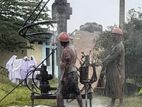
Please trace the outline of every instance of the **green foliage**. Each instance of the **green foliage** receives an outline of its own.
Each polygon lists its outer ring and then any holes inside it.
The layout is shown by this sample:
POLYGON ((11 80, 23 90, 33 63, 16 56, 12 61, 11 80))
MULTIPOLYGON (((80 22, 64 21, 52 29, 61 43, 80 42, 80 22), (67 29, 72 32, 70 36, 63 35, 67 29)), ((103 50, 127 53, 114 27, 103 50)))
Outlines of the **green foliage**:
MULTIPOLYGON (((41 0, 0 0, 0 33, 0 50, 1 50, 5 49, 11 51, 16 50, 23 48, 30 48, 30 46, 27 47, 27 41, 22 37, 18 35, 18 32, 20 28, 21 28, 24 23, 25 20, 29 17, 31 13, 39 2, 41 0)), ((41 12, 41 13, 36 21, 38 21, 50 19, 47 12, 49 11, 47 7, 41 12)), ((36 11, 33 15, 34 16, 36 16, 38 14, 39 10, 40 8, 41 10, 43 3, 36 11)), ((35 17, 33 17, 26 23, 30 23, 35 17)), ((34 29, 38 30, 42 27, 39 26, 34 29)))
POLYGON ((138 80, 139 82, 139 80, 142 76, 141 70, 142 70, 142 42, 142 14, 140 11, 137 11, 133 9, 132 8, 129 12, 130 16, 129 15, 128 23, 125 24, 125 28, 126 32, 124 40, 125 45, 126 49, 126 72, 128 72, 127 75, 128 76, 132 78, 138 78, 135 80, 138 80))
POLYGON ((142 87, 139 92, 139 95, 142 95, 142 87))
MULTIPOLYGON (((142 66, 142 13, 139 11, 134 10, 136 9, 131 9, 129 12, 128 22, 124 24, 124 39, 123 39, 125 47, 125 52, 126 70, 126 79, 127 77, 135 79, 137 83, 138 82, 140 84, 142 80, 142 72, 141 74, 142 66)), ((110 29, 109 29, 105 31, 104 31, 97 42, 96 49, 101 48, 103 50, 101 54, 100 55, 101 58, 105 58, 103 57, 106 56, 111 48, 112 43, 110 29)))
POLYGON ((7 79, 8 76, 8 72, 6 68, 5 70, 5 68, 0 66, 0 82, 5 83, 9 82, 8 77, 7 79))
POLYGON ((100 58, 98 59, 103 59, 109 52, 111 48, 112 43, 111 32, 110 31, 107 31, 103 32, 100 36, 100 37, 97 41, 95 47, 94 47, 97 52, 100 48, 102 50, 98 57, 100 58))

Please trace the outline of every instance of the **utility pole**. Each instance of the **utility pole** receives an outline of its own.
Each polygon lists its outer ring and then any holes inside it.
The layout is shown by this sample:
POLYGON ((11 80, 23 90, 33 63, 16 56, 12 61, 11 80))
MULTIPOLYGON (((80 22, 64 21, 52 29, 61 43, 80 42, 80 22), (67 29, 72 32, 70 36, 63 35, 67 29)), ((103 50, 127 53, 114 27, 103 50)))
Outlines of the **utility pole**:
POLYGON ((123 29, 125 21, 125 0, 120 0, 119 9, 119 26, 122 30, 123 29))
MULTIPOLYGON (((57 20, 57 35, 61 33, 62 32, 67 32, 67 20, 70 19, 70 15, 72 14, 72 8, 70 7, 70 3, 67 3, 67 0, 55 0, 55 1, 52 5, 52 18, 53 20, 57 20)), ((59 78, 61 74, 60 67, 60 63, 59 61, 61 57, 61 53, 62 49, 60 44, 58 40, 57 45, 58 47, 57 52, 57 56, 58 70, 58 76, 59 78)))

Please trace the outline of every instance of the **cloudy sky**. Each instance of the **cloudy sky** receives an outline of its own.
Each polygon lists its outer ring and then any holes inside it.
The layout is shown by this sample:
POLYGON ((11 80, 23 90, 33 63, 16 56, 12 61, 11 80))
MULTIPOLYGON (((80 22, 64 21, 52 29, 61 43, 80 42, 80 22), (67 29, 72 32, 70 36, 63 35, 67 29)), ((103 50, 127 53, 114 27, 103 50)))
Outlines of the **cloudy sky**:
MULTIPOLYGON (((72 8, 72 15, 70 16, 70 20, 68 20, 68 32, 71 32, 75 30, 73 29, 79 29, 79 26, 86 23, 87 22, 95 22, 104 26, 103 27, 105 30, 107 26, 114 25, 114 24, 118 25, 119 11, 119 0, 67 0, 70 4, 72 8)), ((142 0, 126 0, 125 3, 126 15, 127 17, 128 10, 132 9, 133 8, 138 9, 138 7, 142 7, 142 0)), ((51 0, 50 4, 51 2, 51 5, 54 0, 51 0)))

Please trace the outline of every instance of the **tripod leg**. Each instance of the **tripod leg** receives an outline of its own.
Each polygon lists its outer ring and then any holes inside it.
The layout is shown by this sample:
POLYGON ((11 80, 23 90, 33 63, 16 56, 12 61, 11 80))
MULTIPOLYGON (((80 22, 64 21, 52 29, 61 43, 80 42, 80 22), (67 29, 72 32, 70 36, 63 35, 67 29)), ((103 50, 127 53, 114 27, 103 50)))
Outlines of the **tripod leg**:
POLYGON ((34 99, 32 97, 31 101, 32 99, 32 106, 30 107, 34 107, 34 99))
POLYGON ((92 98, 89 99, 90 103, 90 107, 92 107, 92 98))
POLYGON ((87 102, 88 98, 87 93, 87 84, 85 84, 85 107, 87 107, 87 102))

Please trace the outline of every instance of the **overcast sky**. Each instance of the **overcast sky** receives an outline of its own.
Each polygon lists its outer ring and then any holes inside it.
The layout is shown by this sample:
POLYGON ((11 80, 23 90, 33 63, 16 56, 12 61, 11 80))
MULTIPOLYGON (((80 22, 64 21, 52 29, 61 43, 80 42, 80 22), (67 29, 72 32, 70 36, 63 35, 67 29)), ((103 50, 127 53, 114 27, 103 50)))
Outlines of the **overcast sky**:
MULTIPOLYGON (((118 25, 119 17, 119 0, 67 0, 70 4, 72 8, 72 15, 70 16, 70 20, 68 20, 68 32, 70 32, 70 33, 75 30, 73 29, 79 29, 79 26, 86 23, 87 22, 95 22, 104 26, 103 27, 105 30, 107 26, 110 26, 115 24, 118 25)), ((138 9, 138 7, 142 7, 142 0, 126 0, 125 3, 126 15, 127 17, 128 10, 132 9, 133 8, 138 9)), ((50 4, 51 2, 55 0, 51 0, 50 4)))

